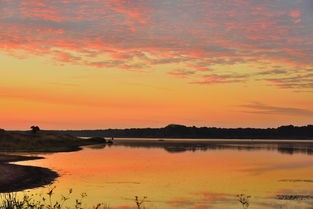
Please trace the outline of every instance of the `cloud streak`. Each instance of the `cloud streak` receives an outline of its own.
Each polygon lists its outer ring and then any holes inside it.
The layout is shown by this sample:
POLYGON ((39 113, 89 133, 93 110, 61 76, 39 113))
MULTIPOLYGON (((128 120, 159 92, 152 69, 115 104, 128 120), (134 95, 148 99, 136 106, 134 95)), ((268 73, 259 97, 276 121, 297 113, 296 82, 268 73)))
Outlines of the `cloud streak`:
POLYGON ((273 114, 292 115, 296 115, 301 116, 312 117, 313 115, 313 111, 308 109, 297 108, 293 107, 283 107, 267 105, 262 103, 261 103, 256 102, 248 104, 240 105, 240 107, 245 108, 244 112, 248 113, 259 114, 273 114))
POLYGON ((191 84, 208 85, 220 84, 231 83, 240 83, 245 81, 249 75, 247 75, 241 74, 243 75, 237 74, 208 74, 202 76, 202 80, 190 82, 191 84))

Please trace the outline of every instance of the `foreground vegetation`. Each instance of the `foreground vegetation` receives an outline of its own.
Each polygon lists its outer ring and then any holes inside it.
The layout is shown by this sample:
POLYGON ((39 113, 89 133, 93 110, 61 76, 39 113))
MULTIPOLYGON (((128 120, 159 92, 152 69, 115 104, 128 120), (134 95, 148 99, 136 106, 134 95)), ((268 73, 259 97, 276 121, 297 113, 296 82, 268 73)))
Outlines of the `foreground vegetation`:
MULTIPOLYGON (((69 201, 73 192, 70 188, 67 194, 63 195, 59 199, 55 199, 55 195, 54 191, 56 187, 52 187, 50 186, 45 194, 29 195, 25 192, 22 197, 18 197, 17 193, 6 193, 0 194, 0 209, 60 209, 64 208, 71 209, 83 209, 83 200, 87 195, 86 193, 82 193, 79 198, 75 199, 74 203, 71 205, 68 204, 69 201)), ((100 203, 93 207, 95 209, 109 209, 109 207, 101 203, 100 203)), ((142 203, 138 202, 138 209, 145 209, 141 207, 142 203)), ((139 201, 138 196, 137 199, 139 201)))
MULTIPOLYGON (((56 187, 52 187, 51 184, 48 188, 46 193, 34 195, 30 195, 26 193, 19 197, 18 197, 17 193, 6 193, 0 194, 0 209, 64 209, 87 209, 84 204, 84 198, 88 196, 86 193, 82 193, 78 198, 74 199, 72 197, 73 190, 69 189, 68 193, 56 199, 54 191, 55 191, 56 187)), ((147 197, 143 197, 133 196, 132 203, 129 207, 123 206, 123 208, 146 209, 150 209, 146 205, 146 203, 150 202, 147 197)), ((251 196, 244 194, 239 194, 234 197, 234 204, 237 200, 238 209, 249 209, 251 196)), ((100 203, 92 207, 87 208, 90 209, 114 209, 114 207, 111 207, 104 203, 100 203)), ((288 207, 279 206, 273 209, 287 209, 288 207)))
MULTIPOLYGON (((28 208, 37 209, 54 209, 69 208, 82 209, 82 199, 87 196, 85 195, 87 194, 81 194, 81 198, 80 199, 76 199, 74 206, 72 207, 66 206, 65 208, 65 203, 69 200, 72 193, 72 192, 71 188, 67 194, 63 196, 62 196, 60 200, 54 200, 54 191, 55 187, 51 188, 50 188, 46 194, 42 195, 41 194, 36 196, 32 195, 31 196, 25 193, 22 197, 18 198, 16 193, 6 193, 1 195, 0 198, 0 209, 30 209, 28 208)), ((99 208, 101 206, 100 204, 95 208, 99 208)))

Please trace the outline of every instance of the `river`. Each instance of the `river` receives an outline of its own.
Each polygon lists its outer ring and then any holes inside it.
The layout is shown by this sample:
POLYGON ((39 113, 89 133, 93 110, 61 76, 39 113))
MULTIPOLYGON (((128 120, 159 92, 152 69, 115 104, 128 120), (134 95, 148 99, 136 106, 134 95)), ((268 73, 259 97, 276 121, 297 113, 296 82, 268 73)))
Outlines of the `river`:
MULTIPOLYGON (((56 186, 56 198, 73 188, 73 199, 77 198, 80 193, 84 192, 88 195, 83 201, 85 207, 90 207, 99 203, 103 203, 110 208, 123 209, 136 208, 134 199, 136 195, 141 199, 146 196, 144 205, 148 209, 206 209, 243 208, 235 195, 242 194, 251 196, 249 208, 260 209, 270 208, 277 209, 292 208, 307 209, 312 208, 313 202, 313 141, 302 141, 238 140, 232 141, 222 140, 202 140, 194 141, 161 139, 163 140, 125 139, 117 141, 111 146, 100 145, 85 147, 80 151, 64 153, 42 154, 46 159, 23 162, 19 162, 18 164, 46 167, 56 171, 61 175, 52 186, 56 186)), ((29 189, 28 193, 35 194, 44 193, 47 188, 29 189)))

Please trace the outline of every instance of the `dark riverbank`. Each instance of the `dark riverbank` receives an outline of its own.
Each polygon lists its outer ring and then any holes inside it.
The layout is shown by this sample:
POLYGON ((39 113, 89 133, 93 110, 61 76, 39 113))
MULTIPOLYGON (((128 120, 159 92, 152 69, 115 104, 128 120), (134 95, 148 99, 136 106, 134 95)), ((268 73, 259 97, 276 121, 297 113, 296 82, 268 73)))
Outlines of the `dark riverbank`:
POLYGON ((16 165, 12 164, 7 164, 11 162, 39 159, 42 157, 28 157, 24 156, 6 155, 1 154, 0 157, 0 168, 1 172, 0 179, 0 192, 10 192, 21 191, 21 190, 34 188, 46 185, 51 183, 59 176, 56 172, 49 170, 51 169, 37 167, 16 165))
POLYGON ((5 132, 0 133, 0 151, 5 152, 61 152, 76 151, 81 149, 81 146, 104 143, 106 141, 102 138, 80 139, 80 138, 67 134, 59 135, 61 134, 41 133, 34 134, 30 133, 16 133, 7 131, 3 131, 5 132))
POLYGON ((40 133, 35 134, 29 133, 15 133, 1 130, 0 135, 0 153, 0 169, 1 173, 0 178, 0 193, 17 191, 39 187, 49 184, 55 180, 59 175, 55 172, 47 168, 43 168, 28 166, 24 166, 9 164, 13 162, 29 160, 42 159, 36 156, 32 157, 12 155, 9 153, 36 153, 59 152, 63 152, 76 151, 82 149, 79 147, 86 145, 100 144, 105 142, 103 138, 82 139, 69 135, 60 135, 40 133))

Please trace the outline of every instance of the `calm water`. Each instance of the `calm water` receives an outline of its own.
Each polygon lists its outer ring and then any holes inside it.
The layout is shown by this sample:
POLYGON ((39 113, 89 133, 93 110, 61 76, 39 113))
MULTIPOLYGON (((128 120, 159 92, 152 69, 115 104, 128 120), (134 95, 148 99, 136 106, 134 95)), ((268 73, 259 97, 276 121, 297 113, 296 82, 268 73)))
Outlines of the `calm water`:
MULTIPOLYGON (((302 142, 294 143, 290 141, 279 142, 271 141, 253 141, 249 140, 233 142, 207 142, 199 141, 195 143, 167 140, 163 141, 153 140, 122 140, 111 146, 98 146, 85 147, 81 152, 61 153, 44 155, 45 159, 18 163, 51 168, 62 175, 55 183, 57 196, 66 193, 70 187, 74 189, 74 197, 83 191, 89 195, 84 201, 87 207, 92 206, 100 202, 105 203, 112 208, 123 209, 136 208, 133 200, 136 195, 140 197, 146 196, 148 200, 145 205, 148 209, 174 209, 241 208, 235 196, 242 193, 252 196, 250 208, 260 209, 271 208, 312 208, 313 202, 313 173, 313 142, 302 142), (282 200, 277 197, 286 198, 291 197, 296 200, 282 200)), ((32 193, 39 193, 47 191, 41 188, 29 191, 32 193)))

